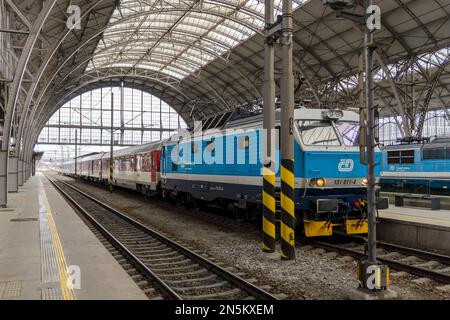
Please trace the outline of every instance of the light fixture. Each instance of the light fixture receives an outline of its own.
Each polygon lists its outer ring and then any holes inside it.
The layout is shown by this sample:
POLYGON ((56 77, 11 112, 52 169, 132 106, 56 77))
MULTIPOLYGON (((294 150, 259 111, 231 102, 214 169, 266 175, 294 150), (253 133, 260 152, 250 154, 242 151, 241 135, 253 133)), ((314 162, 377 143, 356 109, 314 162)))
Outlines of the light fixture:
POLYGON ((335 120, 337 120, 343 117, 344 114, 342 110, 335 109, 332 109, 322 112, 322 117, 326 119, 335 120))
POLYGON ((362 183, 361 182, 362 186, 367 186, 368 180, 367 178, 363 178, 362 183))
POLYGON ((351 9, 352 8, 355 6, 355 0, 322 0, 322 2, 324 6, 328 6, 335 10, 351 9))
POLYGON ((326 182, 324 178, 312 178, 309 183, 309 187, 324 187, 326 184, 326 182))

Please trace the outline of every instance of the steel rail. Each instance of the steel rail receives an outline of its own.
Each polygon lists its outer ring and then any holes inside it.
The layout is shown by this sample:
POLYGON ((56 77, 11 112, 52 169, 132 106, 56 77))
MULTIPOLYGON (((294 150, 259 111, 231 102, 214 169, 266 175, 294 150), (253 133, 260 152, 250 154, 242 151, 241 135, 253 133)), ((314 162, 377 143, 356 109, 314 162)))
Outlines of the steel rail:
MULTIPOLYGON (((123 213, 109 206, 97 199, 60 179, 54 178, 58 183, 60 183, 88 199, 137 228, 163 243, 185 256, 200 264, 204 268, 224 279, 249 295, 258 299, 267 300, 278 300, 278 298, 240 277, 228 271, 209 260, 199 255, 193 251, 174 241, 155 230, 145 225, 123 213)), ((141 269, 148 275, 157 282, 157 284, 173 298, 181 301, 184 298, 178 294, 162 279, 148 267, 104 227, 90 214, 58 185, 53 179, 46 175, 47 179, 84 215, 97 227, 116 245, 141 269)))
MULTIPOLYGON (((382 241, 377 241, 377 246, 384 249, 389 250, 396 251, 403 254, 412 255, 428 260, 433 260, 443 264, 450 265, 450 256, 438 253, 426 251, 409 247, 399 245, 382 241)), ((339 234, 339 236, 345 239, 346 238, 354 240, 356 242, 365 243, 365 239, 363 236, 351 235, 339 234)))
MULTIPOLYGON (((414 275, 421 277, 426 277, 442 283, 450 284, 450 274, 441 273, 436 271, 423 268, 412 265, 410 265, 397 261, 385 258, 377 257, 378 261, 389 266, 390 268, 395 270, 407 272, 414 275)), ((359 260, 367 259, 367 254, 338 245, 310 239, 306 241, 302 241, 303 243, 308 244, 327 250, 337 252, 344 255, 347 255, 359 260)), ((413 254, 417 257, 419 255, 413 254)))
POLYGON ((88 212, 74 199, 59 186, 50 178, 46 176, 47 178, 52 184, 68 201, 72 205, 102 233, 122 254, 146 276, 157 283, 161 290, 167 295, 171 298, 175 300, 182 300, 182 297, 180 296, 174 291, 157 275, 151 270, 137 257, 123 244, 111 233, 105 228, 88 212))

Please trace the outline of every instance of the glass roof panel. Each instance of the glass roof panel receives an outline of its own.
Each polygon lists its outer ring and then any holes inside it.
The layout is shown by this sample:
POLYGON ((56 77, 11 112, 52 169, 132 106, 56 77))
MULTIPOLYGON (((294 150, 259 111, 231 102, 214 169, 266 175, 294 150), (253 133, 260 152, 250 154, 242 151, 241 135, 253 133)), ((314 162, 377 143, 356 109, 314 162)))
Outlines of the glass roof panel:
MULTIPOLYGON (((88 66, 88 70, 116 67, 131 68, 135 67, 152 70, 163 73, 181 80, 247 39, 264 28, 264 0, 144 0, 121 0, 114 12, 93 57, 88 66)), ((280 14, 281 0, 275 0, 275 6, 274 15, 280 14)), ((294 9, 308 0, 294 0, 293 5, 294 9)))

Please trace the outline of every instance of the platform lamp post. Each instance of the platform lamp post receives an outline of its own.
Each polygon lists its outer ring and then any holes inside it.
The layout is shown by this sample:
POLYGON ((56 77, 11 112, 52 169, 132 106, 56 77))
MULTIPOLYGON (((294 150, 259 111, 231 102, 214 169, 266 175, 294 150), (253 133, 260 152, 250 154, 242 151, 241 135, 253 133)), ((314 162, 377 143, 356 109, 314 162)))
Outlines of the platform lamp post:
POLYGON ((110 131, 111 129, 110 136, 110 149, 109 168, 109 180, 108 178, 109 186, 109 190, 111 194, 113 191, 113 150, 114 136, 113 134, 114 130, 113 131, 114 126, 113 123, 114 117, 113 115, 114 95, 111 89, 111 117, 110 122, 111 120, 111 126, 110 131))
POLYGON ((74 166, 75 166, 74 170, 75 178, 77 178, 77 172, 78 150, 78 129, 75 129, 75 149, 74 166))
POLYGON ((373 103, 373 54, 375 47, 373 40, 373 32, 377 29, 372 20, 381 18, 373 16, 375 8, 372 4, 372 0, 363 0, 364 15, 360 15, 342 10, 354 8, 356 5, 354 0, 322 0, 323 4, 330 7, 336 11, 337 17, 341 17, 355 22, 361 29, 364 34, 365 81, 366 79, 365 94, 365 122, 366 126, 365 139, 365 157, 360 157, 366 161, 367 175, 367 211, 368 229, 367 252, 367 260, 358 262, 358 269, 357 273, 360 287, 363 290, 378 291, 387 289, 389 285, 389 268, 385 265, 380 264, 377 260, 376 253, 376 220, 375 165, 375 113, 373 103))

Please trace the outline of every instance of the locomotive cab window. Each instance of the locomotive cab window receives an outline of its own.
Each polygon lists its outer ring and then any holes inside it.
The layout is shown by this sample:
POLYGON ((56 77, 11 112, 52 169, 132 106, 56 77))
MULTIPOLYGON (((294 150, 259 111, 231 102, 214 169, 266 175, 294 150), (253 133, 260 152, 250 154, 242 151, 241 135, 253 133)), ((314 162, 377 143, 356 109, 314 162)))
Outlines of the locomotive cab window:
POLYGON ((304 145, 309 146, 340 146, 341 144, 337 133, 334 127, 330 121, 306 120, 297 120, 298 127, 300 134, 301 139, 304 145))
POLYGON ((360 128, 359 123, 355 122, 347 122, 339 121, 335 123, 336 128, 339 132, 342 138, 344 145, 349 146, 357 146, 359 145, 360 133, 360 128))
POLYGON ((387 154, 387 160, 388 164, 413 164, 414 162, 414 150, 399 150, 395 151, 388 151, 387 154))

